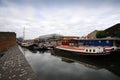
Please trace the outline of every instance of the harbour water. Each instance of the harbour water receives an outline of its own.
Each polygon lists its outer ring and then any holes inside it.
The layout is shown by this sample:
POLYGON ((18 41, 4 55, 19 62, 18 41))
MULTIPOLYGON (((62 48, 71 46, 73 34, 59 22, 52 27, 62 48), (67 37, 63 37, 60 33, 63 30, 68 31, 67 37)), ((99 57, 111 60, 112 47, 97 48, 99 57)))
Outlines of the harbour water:
POLYGON ((76 55, 66 53, 62 52, 58 52, 50 51, 43 52, 35 51, 37 52, 30 51, 26 49, 23 48, 23 51, 25 56, 27 60, 31 66, 33 70, 36 74, 38 76, 39 80, 120 80, 120 58, 119 58, 120 56, 106 57, 96 57, 98 58, 92 57, 83 57, 76 55))

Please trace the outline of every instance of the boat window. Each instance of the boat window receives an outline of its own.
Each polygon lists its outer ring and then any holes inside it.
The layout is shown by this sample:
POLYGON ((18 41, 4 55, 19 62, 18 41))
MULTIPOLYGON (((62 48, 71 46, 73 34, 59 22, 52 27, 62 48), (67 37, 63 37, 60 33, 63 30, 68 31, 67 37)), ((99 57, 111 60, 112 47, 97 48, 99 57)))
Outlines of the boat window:
POLYGON ((71 43, 69 43, 69 46, 71 46, 71 43))
POLYGON ((108 44, 109 42, 107 39, 106 43, 108 44))
POLYGON ((93 52, 95 52, 95 49, 93 49, 93 52))
POLYGON ((69 43, 69 46, 74 46, 74 43, 69 43))
POLYGON ((89 52, 91 52, 91 49, 89 49, 89 52))
POLYGON ((79 42, 78 45, 81 46, 84 44, 81 42, 79 42))
POLYGON ((97 41, 100 43, 101 43, 101 40, 97 41))
POLYGON ((89 45, 93 44, 92 43, 92 41, 89 41, 89 45))
POLYGON ((88 52, 88 49, 86 49, 86 52, 88 52))
POLYGON ((91 41, 91 44, 93 44, 93 41, 91 41))
POLYGON ((74 43, 71 43, 72 46, 74 46, 74 43))

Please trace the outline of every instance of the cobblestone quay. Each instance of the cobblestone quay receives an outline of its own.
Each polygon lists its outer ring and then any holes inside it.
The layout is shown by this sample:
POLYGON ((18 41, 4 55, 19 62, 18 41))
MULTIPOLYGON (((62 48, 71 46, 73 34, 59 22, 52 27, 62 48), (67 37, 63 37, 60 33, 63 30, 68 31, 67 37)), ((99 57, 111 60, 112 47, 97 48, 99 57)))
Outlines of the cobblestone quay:
POLYGON ((5 52, 4 51, 4 55, 0 58, 0 80, 37 80, 37 78, 34 72, 33 72, 31 67, 30 66, 22 53, 19 48, 18 45, 16 45, 10 48, 5 52))

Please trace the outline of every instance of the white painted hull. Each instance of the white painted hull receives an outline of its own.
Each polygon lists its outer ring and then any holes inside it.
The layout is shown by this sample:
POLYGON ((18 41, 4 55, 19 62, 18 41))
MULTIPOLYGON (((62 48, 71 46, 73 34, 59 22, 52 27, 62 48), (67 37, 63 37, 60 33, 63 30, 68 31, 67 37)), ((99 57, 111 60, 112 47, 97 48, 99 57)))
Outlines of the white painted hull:
POLYGON ((74 52, 81 55, 107 55, 111 53, 109 52, 111 52, 113 47, 105 47, 97 46, 99 47, 89 46, 84 46, 78 47, 64 46, 57 46, 56 49, 67 51, 72 52, 74 52))

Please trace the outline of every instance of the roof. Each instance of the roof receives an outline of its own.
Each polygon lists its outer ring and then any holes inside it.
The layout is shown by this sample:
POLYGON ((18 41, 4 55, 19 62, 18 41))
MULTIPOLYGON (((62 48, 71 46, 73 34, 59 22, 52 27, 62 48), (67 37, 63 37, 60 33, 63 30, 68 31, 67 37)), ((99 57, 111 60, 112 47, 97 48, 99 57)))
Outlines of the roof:
POLYGON ((90 39, 75 39, 78 40, 120 40, 120 38, 114 37, 110 38, 110 37, 106 38, 102 38, 90 39))
POLYGON ((80 38, 77 36, 62 36, 62 38, 80 38))
POLYGON ((108 32, 116 31, 116 30, 120 29, 120 23, 117 24, 112 26, 106 29, 105 31, 108 32))

